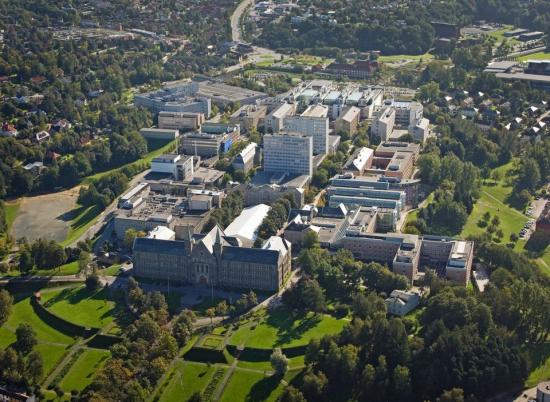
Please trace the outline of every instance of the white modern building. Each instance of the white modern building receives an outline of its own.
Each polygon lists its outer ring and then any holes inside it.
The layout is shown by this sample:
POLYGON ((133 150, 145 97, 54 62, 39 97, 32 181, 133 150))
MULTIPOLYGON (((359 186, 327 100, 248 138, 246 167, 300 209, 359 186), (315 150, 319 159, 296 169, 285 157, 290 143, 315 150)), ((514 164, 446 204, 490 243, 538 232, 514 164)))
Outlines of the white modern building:
POLYGON ((289 173, 312 176, 313 171, 313 137, 295 133, 285 133, 283 134, 266 134, 264 137, 264 171, 278 173, 289 173))
POLYGON ((142 128, 140 131, 140 135, 146 139, 169 140, 173 140, 179 136, 179 131, 175 129, 148 128, 142 128))
POLYGON ((233 221, 224 231, 227 236, 236 237, 244 241, 252 242, 256 241, 258 229, 271 209, 271 207, 265 204, 261 204, 253 206, 244 209, 238 217, 236 217, 233 221))
POLYGON ((386 141, 389 139, 395 125, 396 115, 396 110, 390 107, 386 107, 379 112, 378 116, 376 116, 371 127, 371 132, 372 134, 381 138, 381 141, 386 141))
POLYGON ((194 173, 193 160, 193 156, 174 154, 166 154, 152 159, 151 164, 151 172, 154 173, 168 174, 172 175, 175 180, 183 181, 192 178, 194 173))
POLYGON ((254 161, 256 156, 257 144, 255 143, 250 143, 235 157, 232 164, 235 170, 242 170, 246 172, 250 170, 254 165, 254 161))

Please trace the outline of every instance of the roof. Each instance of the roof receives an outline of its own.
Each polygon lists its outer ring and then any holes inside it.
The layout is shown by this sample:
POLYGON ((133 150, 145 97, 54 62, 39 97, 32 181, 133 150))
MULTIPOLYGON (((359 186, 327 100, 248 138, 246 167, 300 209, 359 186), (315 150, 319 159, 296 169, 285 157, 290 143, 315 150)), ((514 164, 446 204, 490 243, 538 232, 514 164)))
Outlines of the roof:
POLYGON ((271 236, 265 243, 262 248, 262 249, 267 250, 273 250, 279 252, 283 255, 286 255, 290 248, 290 242, 278 236, 271 236))
POLYGON ((222 260, 227 260, 235 262, 248 262, 253 263, 274 265, 278 264, 279 256, 279 251, 254 248, 233 247, 229 246, 223 248, 222 255, 222 260))
POLYGON ((138 252, 157 253, 165 254, 177 256, 182 256, 182 257, 187 255, 184 241, 152 239, 152 238, 139 237, 135 239, 133 248, 134 252, 138 252))
POLYGON ((317 105, 312 105, 307 108, 301 115, 303 117, 327 117, 328 111, 328 107, 327 107, 323 105, 315 104, 317 105))
POLYGON ((174 239, 175 235, 175 232, 165 226, 160 225, 151 230, 147 236, 147 238, 157 239, 162 240, 169 240, 174 239))
POLYGON ((236 236, 251 240, 255 240, 258 227, 262 224, 263 220, 267 215, 271 208, 270 206, 264 204, 260 204, 251 207, 245 208, 238 217, 234 219, 232 223, 225 229, 225 234, 228 236, 236 236))
POLYGON ((220 243, 223 245, 227 245, 229 244, 225 239, 224 241, 225 234, 221 228, 217 225, 216 225, 200 240, 211 253, 213 252, 213 245, 220 243))

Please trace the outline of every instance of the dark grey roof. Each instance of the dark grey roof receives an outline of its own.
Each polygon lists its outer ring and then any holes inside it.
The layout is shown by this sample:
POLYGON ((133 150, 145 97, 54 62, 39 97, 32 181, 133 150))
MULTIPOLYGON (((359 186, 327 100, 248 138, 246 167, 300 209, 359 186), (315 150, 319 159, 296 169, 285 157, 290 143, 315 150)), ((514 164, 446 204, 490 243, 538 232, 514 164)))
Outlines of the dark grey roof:
POLYGON ((276 265, 278 262, 279 252, 274 250, 267 250, 255 248, 231 247, 223 247, 222 258, 224 260, 229 260, 235 262, 249 262, 265 264, 269 264, 276 265))
POLYGON ((147 238, 136 238, 134 244, 133 252, 140 252, 157 253, 180 256, 186 256, 185 242, 183 241, 166 240, 147 238))

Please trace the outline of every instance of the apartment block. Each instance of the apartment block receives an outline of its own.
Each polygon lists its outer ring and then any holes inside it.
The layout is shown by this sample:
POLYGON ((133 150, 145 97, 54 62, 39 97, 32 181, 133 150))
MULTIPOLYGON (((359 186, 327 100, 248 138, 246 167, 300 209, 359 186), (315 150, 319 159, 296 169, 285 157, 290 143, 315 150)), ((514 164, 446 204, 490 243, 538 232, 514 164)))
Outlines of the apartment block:
POLYGON ((321 105, 312 105, 305 110, 300 116, 293 116, 284 119, 284 131, 299 133, 313 138, 313 150, 314 154, 325 154, 329 153, 329 120, 327 116, 328 112, 328 107, 321 105))
POLYGON ((395 125, 396 112, 394 108, 386 107, 381 110, 375 118, 371 127, 371 133, 376 136, 380 137, 382 141, 387 141, 390 137, 392 132, 395 125))
POLYGON ((242 131, 247 132, 253 129, 257 129, 260 124, 263 123, 267 113, 267 106, 263 105, 244 105, 235 112, 230 116, 230 124, 239 124, 242 131))
POLYGON ((202 113, 178 112, 174 112, 160 111, 158 117, 158 127, 162 129, 192 130, 198 130, 205 121, 205 115, 202 113))
POLYGON ((336 133, 346 133, 350 136, 356 135, 358 126, 360 119, 361 111, 358 107, 352 106, 343 110, 343 111, 339 118, 335 122, 335 129, 336 133))
POLYGON ((295 114, 296 106, 294 103, 283 103, 278 106, 270 113, 266 116, 264 124, 265 130, 268 133, 275 133, 283 130, 284 124, 284 119, 295 114))

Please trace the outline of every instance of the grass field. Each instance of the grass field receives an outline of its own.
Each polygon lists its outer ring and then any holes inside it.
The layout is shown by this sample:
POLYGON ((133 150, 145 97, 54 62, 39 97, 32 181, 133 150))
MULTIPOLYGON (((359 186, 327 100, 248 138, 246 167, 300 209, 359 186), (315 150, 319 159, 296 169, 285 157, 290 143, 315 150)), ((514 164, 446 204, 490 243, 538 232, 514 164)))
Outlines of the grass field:
POLYGON ((43 362, 43 378, 46 378, 48 375, 57 365, 62 359, 68 351, 66 346, 61 345, 43 344, 38 344, 34 349, 41 354, 43 362))
POLYGON ((99 270, 99 274, 101 275, 110 276, 117 276, 119 273, 121 266, 121 264, 114 264, 106 268, 99 270))
POLYGON ((79 272, 79 268, 78 261, 73 261, 73 262, 65 264, 53 269, 40 269, 33 271, 33 275, 44 276, 55 276, 74 275, 79 272))
POLYGON ((183 361, 180 360, 176 362, 174 371, 168 385, 160 397, 160 402, 185 401, 196 392, 202 392, 209 382, 215 370, 216 365, 208 366, 205 364, 183 361))
POLYGON ((531 54, 527 55, 521 56, 519 58, 520 61, 535 60, 550 60, 550 52, 539 52, 531 54))
POLYGON ((344 319, 339 320, 329 315, 316 315, 312 313, 295 317, 285 309, 281 308, 268 313, 264 310, 259 314, 260 320, 259 324, 254 319, 241 326, 230 338, 229 343, 237 346, 243 344, 248 347, 271 349, 275 347, 287 347, 305 345, 313 338, 320 338, 326 334, 334 334, 341 331, 348 321, 344 319))
POLYGON ((223 342, 223 338, 215 336, 207 336, 203 341, 200 346, 207 348, 214 349, 220 348, 223 342))
MULTIPOLYGON (((285 386, 280 382, 280 378, 273 376, 266 377, 261 373, 242 370, 237 368, 233 373, 220 398, 220 402, 248 401, 246 402, 265 401, 276 401, 279 396, 282 392, 285 386)), ((298 375, 299 371, 290 371, 285 375, 284 380, 288 383, 298 375)))
POLYGON ((110 352, 104 350, 94 349, 87 349, 79 356, 69 371, 62 380, 60 384, 61 389, 66 392, 71 392, 72 390, 76 390, 80 391, 91 383, 95 374, 103 365, 110 355, 110 352))
POLYGON ((68 234, 65 240, 60 243, 64 246, 67 246, 73 243, 95 223, 98 217, 102 211, 102 208, 98 205, 87 206, 79 206, 73 210, 74 217, 71 221, 68 234))
POLYGON ((18 201, 13 201, 15 202, 9 202, 5 203, 5 215, 8 232, 9 234, 9 231, 17 215, 19 209, 19 205, 20 205, 18 201))
POLYGON ((421 58, 423 61, 427 61, 432 59, 435 57, 431 54, 427 53, 424 54, 420 55, 388 55, 386 56, 382 55, 378 57, 378 61, 389 63, 393 63, 403 61, 420 61, 421 58))
MULTIPOLYGON (((252 369, 259 370, 264 370, 271 371, 272 367, 270 361, 254 361, 244 360, 242 353, 237 362, 237 367, 252 369)), ((289 367, 292 371, 292 369, 300 368, 304 366, 304 356, 295 356, 297 357, 288 358, 289 362, 289 367)))
POLYGON ((6 348, 16 341, 15 333, 3 327, 0 327, 0 350, 2 350, 6 348))
MULTIPOLYGON (((511 233, 518 233, 528 219, 523 213, 506 204, 506 200, 512 191, 512 187, 509 183, 507 176, 513 167, 513 163, 511 162, 498 168, 501 178, 499 181, 488 180, 481 188, 481 196, 477 201, 462 231, 461 236, 465 237, 469 235, 483 233, 485 229, 478 226, 478 222, 486 212, 490 212, 491 216, 497 215, 500 219, 500 223, 499 227, 504 233, 502 243, 509 243, 509 237, 511 233)), ((519 240, 517 247, 524 243, 519 240)))
POLYGON ((39 340, 42 341, 69 345, 73 343, 74 339, 54 329, 41 320, 35 313, 30 303, 29 296, 17 300, 13 307, 12 313, 4 326, 11 330, 15 330, 20 323, 27 323, 31 325, 35 331, 39 340))
POLYGON ((84 286, 60 289, 44 292, 42 294, 43 305, 54 313, 67 320, 78 324, 90 327, 102 328, 113 321, 116 307, 114 302, 109 299, 106 290, 102 289, 96 292, 90 292, 84 286))

